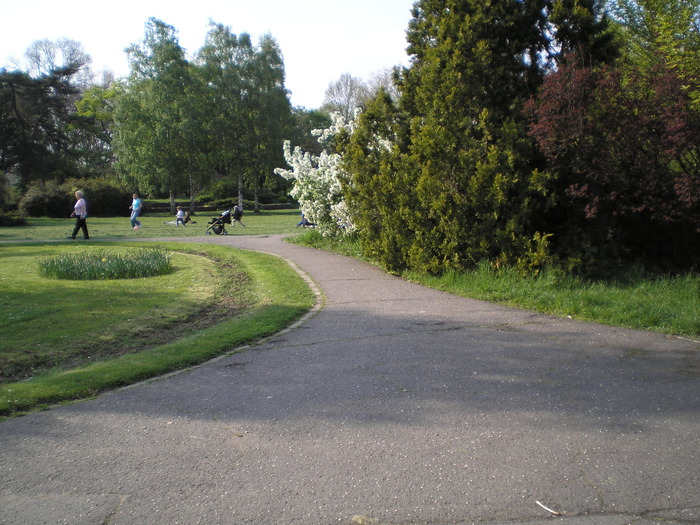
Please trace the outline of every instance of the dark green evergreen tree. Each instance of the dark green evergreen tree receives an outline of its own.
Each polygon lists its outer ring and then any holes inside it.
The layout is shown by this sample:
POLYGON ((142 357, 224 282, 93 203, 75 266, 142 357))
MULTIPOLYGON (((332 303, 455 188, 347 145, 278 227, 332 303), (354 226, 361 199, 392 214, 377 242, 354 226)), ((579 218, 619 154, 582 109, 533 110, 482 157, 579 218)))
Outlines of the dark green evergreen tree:
POLYGON ((363 162, 360 151, 379 115, 371 112, 361 118, 360 127, 348 150, 348 165, 355 176, 352 205, 360 217, 370 217, 375 209, 386 209, 385 216, 395 213, 401 218, 395 222, 408 230, 397 244, 397 232, 389 228, 370 228, 365 223, 360 231, 364 246, 372 246, 374 252, 388 251, 381 259, 391 269, 411 268, 429 272, 466 268, 486 258, 498 264, 514 264, 525 270, 537 268, 546 254, 546 233, 539 218, 547 199, 545 179, 538 170, 538 159, 527 132, 527 122, 522 110, 524 103, 537 91, 547 70, 556 58, 558 50, 583 46, 590 49, 599 44, 606 29, 604 20, 595 14, 593 2, 556 0, 422 0, 415 4, 407 35, 412 64, 397 76, 401 96, 398 110, 378 112, 393 120, 395 142, 378 161, 371 157, 363 162))
POLYGON ((364 253, 390 270, 395 271, 406 267, 409 252, 414 243, 414 237, 421 219, 416 207, 416 193, 414 185, 417 172, 416 166, 406 160, 410 157, 406 153, 408 123, 402 118, 402 114, 387 93, 382 92, 369 102, 360 117, 355 131, 348 140, 347 134, 342 134, 336 140, 338 149, 344 153, 345 167, 352 175, 351 183, 345 186, 344 193, 352 211, 353 222, 357 229, 364 253))
POLYGON ((81 68, 77 65, 70 65, 52 70, 34 79, 24 72, 10 72, 0 69, 0 170, 14 172, 19 175, 24 187, 34 180, 43 180, 54 178, 61 180, 79 174, 79 156, 74 144, 71 129, 79 125, 80 118, 74 112, 73 102, 78 91, 70 80, 81 68))

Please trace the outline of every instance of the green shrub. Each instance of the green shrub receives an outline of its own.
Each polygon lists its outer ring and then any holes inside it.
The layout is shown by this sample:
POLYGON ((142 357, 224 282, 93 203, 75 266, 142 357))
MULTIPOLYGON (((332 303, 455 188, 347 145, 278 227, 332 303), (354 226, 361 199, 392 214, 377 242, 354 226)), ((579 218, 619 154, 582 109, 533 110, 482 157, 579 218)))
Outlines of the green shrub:
MULTIPOLYGON (((206 192, 199 195, 200 201, 215 202, 234 202, 236 205, 238 198, 238 183, 237 179, 229 178, 222 178, 212 184, 206 192)), ((258 192, 258 202, 261 204, 280 204, 289 202, 289 198, 285 192, 275 192, 267 188, 261 188, 258 192)), ((251 208, 256 195, 252 189, 243 189, 243 195, 244 201, 249 201, 251 208)))
POLYGON ((0 212, 4 211, 17 210, 19 200, 21 196, 19 189, 16 185, 12 183, 15 178, 4 173, 5 172, 0 171, 0 212))
POLYGON ((106 251, 84 252, 73 254, 65 253, 55 257, 41 259, 38 264, 40 275, 49 278, 75 280, 94 280, 117 279, 140 278, 171 273, 173 269, 170 256, 159 250, 152 250, 143 249, 135 251, 131 251, 124 254, 112 253, 106 251))
MULTIPOLYGON (((217 210, 224 210, 232 208, 239 203, 237 197, 231 197, 233 198, 221 199, 215 200, 210 202, 210 205, 214 207, 217 210)), ((254 202, 245 200, 243 202, 243 207, 245 211, 252 211, 254 207, 254 202)))
POLYGON ((238 194, 238 181, 231 178, 222 178, 211 185, 207 195, 199 196, 207 200, 217 200, 230 198, 238 194))
MULTIPOLYGON (((276 193, 271 190, 263 188, 258 191, 258 202, 261 204, 273 204, 282 202, 283 203, 287 201, 286 195, 282 194, 282 195, 276 193)), ((254 201, 255 197, 254 191, 250 189, 243 189, 243 196, 246 201, 247 200, 254 201)))
POLYGON ((17 226, 22 226, 26 224, 25 220, 23 216, 17 212, 0 212, 0 227, 4 226, 8 227, 17 226))
POLYGON ((132 202, 132 197, 133 191, 126 188, 118 182, 105 179, 69 179, 61 185, 70 202, 71 210, 74 203, 74 192, 81 189, 84 193, 88 208, 88 215, 95 217, 129 216, 129 207, 132 202))
POLYGON ((74 196, 75 190, 82 190, 87 204, 89 215, 99 217, 124 216, 128 215, 132 192, 115 182, 103 179, 70 179, 60 184, 56 180, 42 181, 36 181, 31 184, 20 202, 19 207, 23 214, 30 217, 44 217, 59 218, 69 216, 72 211, 75 200, 74 196))
POLYGON ((69 198, 56 180, 49 180, 47 181, 35 181, 30 184, 25 194, 20 201, 19 206, 20 211, 26 216, 33 217, 40 217, 42 216, 56 218, 69 216, 72 210, 72 206, 69 198))

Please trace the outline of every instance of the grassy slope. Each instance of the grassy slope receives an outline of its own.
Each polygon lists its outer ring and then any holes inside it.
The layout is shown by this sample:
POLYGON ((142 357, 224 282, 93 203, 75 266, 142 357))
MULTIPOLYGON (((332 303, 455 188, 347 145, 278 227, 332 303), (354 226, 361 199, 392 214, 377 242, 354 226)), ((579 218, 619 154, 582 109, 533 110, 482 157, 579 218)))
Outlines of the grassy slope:
MULTIPOLYGON (((99 325, 101 333, 110 334, 109 319, 115 314, 115 327, 123 330, 125 318, 135 334, 147 328, 151 333, 151 340, 157 340, 175 322, 179 325, 178 338, 161 345, 136 345, 139 351, 126 353, 120 351, 116 359, 104 352, 91 365, 84 355, 79 366, 66 369, 61 367, 48 370, 25 381, 5 383, 0 386, 0 415, 9 415, 54 403, 92 396, 100 392, 193 365, 234 350, 238 346, 274 333, 297 319, 313 306, 315 298, 305 281, 281 259, 267 255, 208 245, 183 245, 179 243, 156 243, 160 247, 175 252, 181 273, 171 288, 163 282, 144 283, 158 278, 141 279, 141 283, 114 281, 97 282, 99 306, 89 308, 72 304, 54 304, 52 311, 38 311, 36 316, 44 326, 76 327, 61 333, 74 341, 83 340, 99 325), (219 295, 229 299, 227 305, 236 310, 231 318, 221 315, 216 324, 188 324, 187 319, 202 320, 193 313, 195 308, 214 309, 219 295), (126 294, 131 300, 131 308, 125 309, 124 303, 107 299, 126 294), (70 310, 77 310, 74 323, 61 323, 60 319, 70 310), (238 276, 242 272, 251 279, 243 283, 240 278, 230 280, 232 268, 238 276), (219 287, 222 282, 233 283, 234 290, 223 290, 219 287), (183 285, 193 288, 190 297, 183 298, 183 285), (173 307, 166 315, 166 310, 179 302, 185 308, 173 307), (153 299, 147 308, 137 300, 149 301, 153 299), (100 320, 90 318, 99 312, 100 320), (111 284, 119 289, 108 291, 111 284)), ((52 290, 56 282, 28 276, 26 281, 14 283, 11 279, 0 281, 3 296, 32 295, 29 286, 38 291, 43 287, 52 290)), ((53 250, 66 249, 65 244, 33 246, 23 245, 3 245, 0 260, 0 273, 7 269, 3 262, 11 262, 18 252, 49 253, 53 250)), ((20 315, 18 307, 4 310, 5 322, 22 326, 14 317, 20 315)), ((81 281, 77 289, 69 288, 63 295, 80 294, 85 283, 81 281)), ((55 329, 43 330, 48 340, 55 337, 55 329)), ((124 248, 118 244, 100 243, 101 247, 124 248)), ((3 341, 1 349, 7 353, 7 345, 3 341)), ((31 305, 31 301, 16 304, 31 305)), ((28 331, 37 330, 27 325, 28 331)))
MULTIPOLYGON (((653 276, 630 272, 613 280, 585 280, 555 272, 545 272, 535 277, 525 277, 507 269, 500 272, 493 271, 487 263, 474 270, 437 276, 422 275, 412 272, 405 272, 402 277, 417 283, 458 295, 564 317, 630 328, 653 331, 696 339, 700 337, 700 274, 694 273, 678 276, 653 276)), ((307 230, 304 234, 293 238, 293 242, 331 251, 362 259, 360 247, 356 241, 334 241, 322 237, 312 230, 307 230)))

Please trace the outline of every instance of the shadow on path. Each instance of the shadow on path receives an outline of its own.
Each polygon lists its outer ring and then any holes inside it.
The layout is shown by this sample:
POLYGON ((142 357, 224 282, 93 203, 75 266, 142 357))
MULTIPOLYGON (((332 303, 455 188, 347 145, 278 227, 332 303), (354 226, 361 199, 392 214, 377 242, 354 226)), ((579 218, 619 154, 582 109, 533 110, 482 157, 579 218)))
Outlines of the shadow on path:
POLYGON ((0 523, 109 523, 306 524, 347 523, 408 524, 541 522, 617 524, 634 523, 700 523, 700 378, 698 372, 698 344, 672 337, 553 318, 453 296, 408 283, 352 259, 283 243, 279 237, 233 237, 195 239, 278 254, 298 264, 325 293, 325 307, 298 327, 241 353, 175 375, 108 394, 96 399, 0 423, 0 467, 4 475, 0 491, 0 523), (538 502, 565 515, 554 518, 538 502))

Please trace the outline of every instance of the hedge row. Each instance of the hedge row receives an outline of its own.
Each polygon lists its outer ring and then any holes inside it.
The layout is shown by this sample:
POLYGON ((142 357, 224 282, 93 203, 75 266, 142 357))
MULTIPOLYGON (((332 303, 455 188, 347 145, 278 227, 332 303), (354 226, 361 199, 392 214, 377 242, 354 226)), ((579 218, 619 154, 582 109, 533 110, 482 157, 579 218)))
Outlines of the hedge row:
POLYGON ((19 209, 23 215, 33 217, 50 217, 55 218, 66 217, 72 212, 75 201, 74 193, 78 190, 82 191, 87 204, 89 215, 99 217, 119 216, 128 215, 132 197, 132 191, 114 182, 100 179, 70 179, 61 184, 54 180, 45 181, 36 181, 31 184, 19 204, 19 209))

